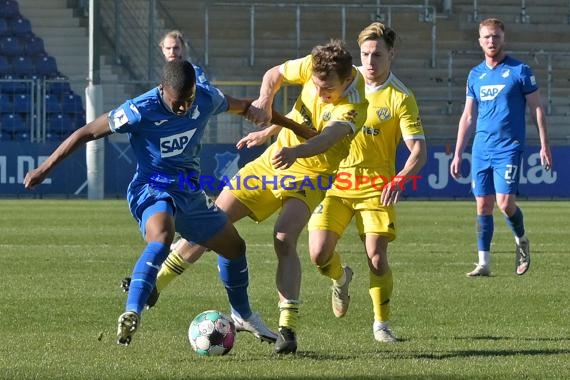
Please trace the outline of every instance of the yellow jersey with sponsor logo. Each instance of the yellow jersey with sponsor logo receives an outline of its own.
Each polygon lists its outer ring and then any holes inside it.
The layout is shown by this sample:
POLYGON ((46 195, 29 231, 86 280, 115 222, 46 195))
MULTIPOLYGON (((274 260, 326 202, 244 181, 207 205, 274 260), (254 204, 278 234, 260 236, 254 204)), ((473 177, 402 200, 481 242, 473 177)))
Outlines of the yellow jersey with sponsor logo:
POLYGON ((380 86, 374 87, 366 86, 366 97, 369 103, 365 125, 354 138, 350 147, 350 153, 340 164, 335 183, 329 191, 328 195, 353 198, 364 198, 380 195, 382 187, 395 176, 396 151, 401 139, 425 139, 415 95, 391 72, 386 82, 380 86))
MULTIPOLYGON (((318 95, 317 90, 312 80, 312 57, 309 55, 305 57, 285 62, 280 69, 286 84, 297 84, 302 85, 302 90, 292 109, 287 116, 293 120, 321 132, 332 122, 342 122, 350 126, 353 132, 345 137, 325 152, 315 156, 306 158, 300 158, 286 171, 288 175, 295 175, 299 177, 334 174, 341 160, 347 156, 349 150, 350 142, 362 127, 366 118, 366 112, 368 104, 365 95, 365 86, 364 79, 356 67, 352 68, 355 78, 345 91, 340 99, 335 103, 324 103, 318 95)), ((278 135, 276 140, 263 154, 272 157, 276 151, 282 147, 289 147, 297 145, 307 140, 297 136, 290 130, 283 128, 278 135)))

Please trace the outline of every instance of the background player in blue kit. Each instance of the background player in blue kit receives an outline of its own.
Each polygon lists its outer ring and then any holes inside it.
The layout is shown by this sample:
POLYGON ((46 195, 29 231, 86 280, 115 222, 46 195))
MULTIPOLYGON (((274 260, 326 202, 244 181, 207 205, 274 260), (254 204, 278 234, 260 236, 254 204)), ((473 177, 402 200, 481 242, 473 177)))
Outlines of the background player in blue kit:
POLYGON ((117 344, 128 345, 140 324, 141 313, 155 284, 157 272, 168 254, 175 232, 179 232, 183 238, 197 242, 217 252, 220 275, 224 279, 230 303, 244 318, 252 314, 247 294, 248 278, 245 243, 227 217, 199 187, 199 160, 197 153, 202 135, 210 117, 223 112, 244 113, 250 103, 223 95, 217 88, 197 82, 194 67, 187 61, 173 60, 165 64, 160 85, 101 116, 77 130, 69 137, 37 168, 27 173, 23 183, 26 188, 32 188, 41 183, 55 166, 83 144, 116 133, 128 133, 132 149, 137 159, 137 169, 127 191, 129 206, 147 243, 133 269, 132 279, 124 313, 118 319, 117 344))
POLYGON ((530 264, 530 245, 526 235, 522 212, 515 201, 519 182, 521 158, 524 148, 526 132, 525 109, 528 103, 529 112, 538 129, 541 163, 546 171, 551 169, 552 163, 545 113, 541 103, 540 93, 531 69, 528 65, 509 56, 505 53, 504 23, 492 17, 479 23, 479 43, 485 55, 485 60, 471 70, 467 79, 465 107, 459 123, 455 153, 450 168, 451 174, 456 178, 460 177, 461 156, 475 127, 475 135, 472 150, 472 185, 477 207, 477 221, 478 261, 474 270, 466 274, 471 277, 490 275, 490 247, 494 230, 493 211, 495 199, 515 237, 516 249, 515 273, 522 276, 528 269, 530 264))

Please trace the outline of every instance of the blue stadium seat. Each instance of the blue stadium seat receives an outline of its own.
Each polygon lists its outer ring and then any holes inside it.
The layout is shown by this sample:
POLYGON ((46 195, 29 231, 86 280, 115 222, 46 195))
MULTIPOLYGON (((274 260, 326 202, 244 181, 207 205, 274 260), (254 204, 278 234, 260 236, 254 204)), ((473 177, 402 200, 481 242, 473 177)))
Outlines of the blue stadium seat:
POLYGON ((51 56, 47 55, 48 56, 38 57, 33 60, 35 68, 35 72, 39 77, 48 78, 54 78, 59 75, 55 58, 51 56))
POLYGON ((0 77, 4 77, 10 75, 12 72, 12 66, 10 62, 6 56, 0 55, 0 77))
POLYGON ((51 94, 58 95, 58 96, 71 94, 73 92, 71 89, 69 81, 57 80, 58 81, 53 80, 55 81, 46 81, 46 92, 47 94, 51 94))
POLYGON ((8 21, 9 30, 10 29, 13 35, 20 37, 26 37, 32 34, 32 29, 30 21, 24 17, 17 18, 11 19, 8 21))
POLYGON ((31 90, 31 85, 29 82, 23 81, 11 74, 1 77, 0 86, 0 93, 10 94, 12 95, 22 93, 29 93, 31 90))
POLYGON ((8 25, 7 19, 5 19, 3 13, 0 13, 0 36, 6 36, 11 34, 11 32, 8 25))
POLYGON ((62 101, 62 105, 64 113, 75 114, 81 114, 85 112, 83 105, 82 97, 74 93, 67 95, 63 96, 62 101))
POLYGON ((26 45, 20 38, 13 36, 5 36, 0 38, 0 54, 7 56, 20 56, 25 54, 25 49, 26 45))
POLYGON ((18 133, 25 133, 28 129, 25 120, 22 116, 16 113, 1 113, 0 120, 1 128, 3 132, 14 136, 18 133))
POLYGON ((12 98, 13 97, 8 94, 6 94, 0 93, 0 112, 4 112, 6 113, 13 112, 13 108, 14 106, 12 98))
POLYGON ((21 17, 18 4, 16 0, 0 0, 0 14, 4 16, 2 17, 9 18, 17 18, 21 17))
POLYGON ((14 112, 26 114, 32 114, 32 100, 30 95, 26 94, 22 93, 24 94, 16 94, 13 98, 14 112))
POLYGON ((60 95, 56 94, 46 94, 44 99, 45 101, 45 111, 46 113, 50 113, 57 114, 63 112, 60 95))
POLYGON ((35 68, 31 57, 27 56, 18 56, 11 59, 12 68, 12 72, 15 76, 26 77, 33 77, 35 74, 35 68))
POLYGON ((62 113, 60 114, 48 114, 46 125, 47 125, 47 132, 61 137, 70 134, 74 129, 73 120, 67 115, 62 113))
POLYGON ((32 35, 25 41, 26 47, 26 52, 28 55, 35 56, 42 56, 47 55, 46 51, 45 50, 44 42, 42 38, 34 35, 32 35))

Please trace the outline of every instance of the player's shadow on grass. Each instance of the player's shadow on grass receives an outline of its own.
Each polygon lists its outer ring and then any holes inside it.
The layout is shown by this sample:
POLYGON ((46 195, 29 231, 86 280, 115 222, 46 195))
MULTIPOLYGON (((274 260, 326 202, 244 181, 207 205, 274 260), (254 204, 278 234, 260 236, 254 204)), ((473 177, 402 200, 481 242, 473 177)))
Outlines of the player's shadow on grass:
POLYGON ((570 354, 570 350, 566 349, 531 349, 527 350, 521 349, 517 350, 505 349, 498 349, 494 350, 462 350, 454 351, 436 352, 427 354, 425 353, 408 355, 410 358, 419 359, 442 360, 452 358, 481 357, 496 357, 519 356, 523 355, 526 356, 536 356, 553 355, 570 354))

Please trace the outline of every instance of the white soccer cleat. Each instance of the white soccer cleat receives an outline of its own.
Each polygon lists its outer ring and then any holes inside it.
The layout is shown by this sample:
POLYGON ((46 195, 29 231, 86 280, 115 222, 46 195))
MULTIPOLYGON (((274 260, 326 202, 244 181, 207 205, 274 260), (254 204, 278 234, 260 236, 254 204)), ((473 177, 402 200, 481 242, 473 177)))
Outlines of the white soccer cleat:
POLYGON ((128 311, 120 315, 118 321, 117 340, 117 344, 127 346, 130 344, 133 335, 139 327, 139 318, 138 314, 132 311, 128 311))
POLYGON ((349 307, 350 301, 350 296, 348 292, 349 286, 353 276, 353 271, 350 267, 346 266, 343 269, 345 273, 346 282, 341 286, 332 285, 332 295, 331 299, 332 303, 332 309, 335 316, 339 318, 344 316, 347 312, 349 307))
POLYGON ((243 319, 232 312, 231 317, 235 325, 237 332, 246 331, 252 334, 257 338, 264 342, 275 343, 277 339, 277 334, 270 330, 265 324, 261 318, 257 313, 253 313, 249 318, 243 319))
POLYGON ((470 272, 466 273, 466 276, 471 277, 486 277, 490 276, 490 270, 489 266, 479 265, 480 264, 475 264, 476 266, 474 270, 470 272))
POLYGON ((374 339, 379 342, 384 343, 393 343, 398 341, 398 340, 393 333, 387 326, 383 326, 379 323, 378 322, 374 322, 373 327, 373 331, 374 339))
POLYGON ((517 275, 521 275, 525 274, 528 270, 530 266, 530 245, 529 241, 526 237, 525 239, 520 241, 519 244, 516 244, 516 248, 515 255, 516 253, 515 266, 515 271, 517 275))

